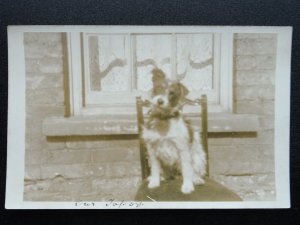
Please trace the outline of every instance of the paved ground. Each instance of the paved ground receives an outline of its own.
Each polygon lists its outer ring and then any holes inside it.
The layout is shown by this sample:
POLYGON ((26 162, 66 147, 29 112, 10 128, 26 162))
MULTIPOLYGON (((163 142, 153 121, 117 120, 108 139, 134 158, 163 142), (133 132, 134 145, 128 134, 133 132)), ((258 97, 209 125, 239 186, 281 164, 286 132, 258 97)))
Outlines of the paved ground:
MULTIPOLYGON (((127 185, 118 185, 118 181, 111 184, 109 180, 104 180, 74 179, 65 180, 63 177, 59 177, 51 181, 36 181, 34 182, 26 181, 25 186, 24 199, 30 201, 106 201, 110 199, 123 200, 129 201, 133 199, 140 182, 139 178, 128 179, 127 185), (98 187, 98 191, 89 187, 91 185, 98 187)), ((269 175, 262 174, 260 175, 230 176, 222 176, 220 175, 213 178, 232 190, 240 196, 244 201, 264 201, 275 200, 274 177, 269 175)), ((124 179, 119 181, 124 183, 124 179)))

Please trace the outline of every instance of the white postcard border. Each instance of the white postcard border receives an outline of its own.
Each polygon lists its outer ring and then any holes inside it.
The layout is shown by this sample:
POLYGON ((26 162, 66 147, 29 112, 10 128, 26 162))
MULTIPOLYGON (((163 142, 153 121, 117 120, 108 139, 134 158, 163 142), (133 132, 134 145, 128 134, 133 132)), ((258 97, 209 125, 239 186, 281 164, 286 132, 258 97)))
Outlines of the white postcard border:
POLYGON ((276 190, 276 201, 234 202, 144 202, 138 206, 137 202, 101 202, 41 202, 23 201, 25 158, 25 69, 23 38, 23 32, 66 32, 70 31, 95 32, 95 29, 101 29, 101 32, 137 32, 141 31, 145 34, 145 26, 8 26, 8 64, 9 68, 8 99, 7 165, 6 196, 5 207, 8 209, 86 209, 91 208, 95 209, 142 208, 208 208, 212 209, 219 208, 290 208, 289 149, 289 141, 290 99, 290 77, 291 47, 292 27, 255 27, 209 26, 147 26, 150 32, 166 32, 166 30, 173 32, 193 32, 201 30, 201 32, 209 31, 210 32, 226 31, 236 33, 277 33, 278 46, 277 49, 275 91, 275 158, 276 190))

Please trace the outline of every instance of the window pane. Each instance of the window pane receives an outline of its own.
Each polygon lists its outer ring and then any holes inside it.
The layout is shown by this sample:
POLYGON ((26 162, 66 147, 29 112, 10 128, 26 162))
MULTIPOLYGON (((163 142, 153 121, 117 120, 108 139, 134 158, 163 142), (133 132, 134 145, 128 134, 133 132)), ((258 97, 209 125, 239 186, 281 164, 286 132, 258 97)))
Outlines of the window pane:
POLYGON ((134 74, 136 74, 134 79, 137 89, 143 91, 149 91, 152 87, 152 82, 151 80, 152 76, 151 72, 153 68, 160 68, 165 72, 168 77, 171 77, 171 35, 136 35, 135 41, 136 55, 135 60, 136 70, 134 74))
POLYGON ((92 91, 114 92, 121 91, 128 91, 128 82, 129 78, 128 67, 128 61, 126 58, 127 44, 125 39, 125 35, 99 35, 97 36, 90 36, 88 40, 89 42, 89 59, 90 81, 90 87, 92 91))
POLYGON ((177 37, 177 55, 176 59, 177 65, 177 77, 192 91, 210 90, 213 89, 213 34, 178 34, 177 37))

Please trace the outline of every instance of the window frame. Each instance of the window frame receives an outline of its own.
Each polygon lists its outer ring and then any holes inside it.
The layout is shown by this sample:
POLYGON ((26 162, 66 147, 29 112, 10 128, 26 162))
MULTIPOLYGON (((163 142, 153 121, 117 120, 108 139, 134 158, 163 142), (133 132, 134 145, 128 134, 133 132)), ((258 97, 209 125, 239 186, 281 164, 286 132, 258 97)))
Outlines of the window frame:
MULTIPOLYGON (((149 93, 135 92, 136 93, 126 95, 119 103, 109 104, 110 103, 105 103, 94 105, 88 105, 86 101, 86 91, 88 83, 85 79, 86 75, 86 71, 85 67, 87 54, 87 46, 85 34, 93 35, 106 34, 125 34, 125 32, 120 32, 112 29, 103 31, 89 32, 73 31, 66 33, 67 55, 68 59, 69 87, 69 97, 70 115, 73 116, 88 115, 123 114, 135 114, 135 104, 125 100, 129 98, 132 98, 138 94, 145 98, 149 98, 150 97, 149 93)), ((150 29, 152 30, 150 31, 145 27, 145 32, 137 31, 136 32, 133 26, 127 33, 130 39, 130 49, 132 44, 131 34, 158 34, 165 33, 174 35, 175 34, 201 34, 210 33, 214 34, 214 45, 220 45, 215 48, 214 46, 214 55, 216 55, 216 48, 219 52, 218 57, 214 58, 214 70, 218 70, 219 76, 218 84, 219 92, 219 104, 213 104, 209 105, 209 112, 232 112, 233 106, 233 88, 232 84, 233 74, 233 33, 224 31, 216 32, 213 30, 210 32, 206 30, 202 32, 193 30, 189 33, 186 29, 182 32, 174 31, 161 32, 161 30, 150 29), (215 38, 217 36, 220 38, 215 38)), ((185 107, 185 112, 195 113, 195 107, 185 107)), ((126 56, 130 58, 131 64, 133 63, 132 56, 127 50, 126 56)), ((172 67, 172 74, 174 74, 175 67, 175 63, 171 63, 172 67)), ((132 75, 132 64, 128 67, 130 72, 132 75)), ((130 78, 130 85, 132 85, 132 79, 130 78)), ((99 96, 106 97, 103 93, 99 96)), ((109 96, 116 93, 108 93, 109 96)), ((171 60, 176 57, 171 57, 171 60)))

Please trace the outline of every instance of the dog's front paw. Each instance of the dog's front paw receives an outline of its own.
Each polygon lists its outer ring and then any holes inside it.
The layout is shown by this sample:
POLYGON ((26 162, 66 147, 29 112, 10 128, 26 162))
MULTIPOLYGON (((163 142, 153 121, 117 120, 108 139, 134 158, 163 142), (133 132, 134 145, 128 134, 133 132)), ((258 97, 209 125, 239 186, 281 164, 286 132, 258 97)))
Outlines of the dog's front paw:
POLYGON ((181 192, 185 194, 189 194, 194 191, 194 186, 192 182, 185 182, 182 184, 181 191, 181 192))
POLYGON ((148 187, 148 188, 152 189, 153 188, 159 187, 160 185, 160 178, 158 177, 154 177, 150 176, 149 178, 148 176, 148 182, 149 180, 148 187))

